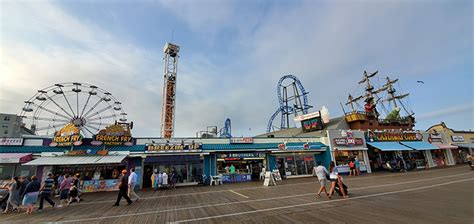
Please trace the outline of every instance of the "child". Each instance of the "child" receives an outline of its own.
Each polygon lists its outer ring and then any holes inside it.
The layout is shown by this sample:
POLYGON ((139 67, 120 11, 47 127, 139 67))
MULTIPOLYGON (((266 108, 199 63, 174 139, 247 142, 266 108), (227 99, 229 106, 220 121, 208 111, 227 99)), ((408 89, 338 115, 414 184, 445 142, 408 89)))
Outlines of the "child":
POLYGON ((70 204, 75 200, 79 203, 80 202, 79 193, 77 187, 73 184, 72 184, 69 190, 69 199, 67 204, 69 205, 70 204))

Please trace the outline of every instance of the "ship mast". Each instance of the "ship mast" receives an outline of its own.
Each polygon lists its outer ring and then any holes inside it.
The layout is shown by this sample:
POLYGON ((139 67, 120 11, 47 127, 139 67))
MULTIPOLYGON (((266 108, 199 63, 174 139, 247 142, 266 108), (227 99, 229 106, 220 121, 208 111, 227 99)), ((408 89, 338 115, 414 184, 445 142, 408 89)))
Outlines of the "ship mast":
POLYGON ((400 95, 396 95, 396 90, 397 89, 393 88, 393 84, 395 84, 398 80, 399 79, 392 80, 391 81, 389 77, 386 77, 387 82, 386 83, 384 86, 386 89, 389 96, 388 98, 383 101, 393 102, 395 108, 398 107, 397 102, 398 99, 400 103, 407 114, 410 114, 406 109, 402 102, 400 100, 408 96, 409 94, 410 93, 400 95))
POLYGON ((387 83, 383 86, 387 89, 387 93, 388 93, 390 97, 386 99, 386 101, 391 102, 393 102, 394 106, 397 107, 397 101, 396 103, 397 98, 399 100, 404 98, 410 94, 396 95, 395 94, 396 90, 397 89, 393 88, 393 84, 395 84, 398 80, 399 79, 392 80, 391 81, 389 77, 387 77, 387 83))
POLYGON ((370 74, 365 71, 364 70, 363 76, 364 74, 363 80, 362 80, 357 83, 361 84, 365 83, 365 91, 366 91, 365 95, 360 96, 356 97, 352 97, 352 95, 348 95, 348 101, 345 105, 350 105, 353 111, 355 111, 353 103, 358 101, 365 97, 366 101, 368 99, 373 99, 374 95, 386 90, 385 86, 379 89, 374 90, 374 86, 370 83, 370 78, 374 77, 378 72, 379 71, 375 71, 375 72, 370 74))

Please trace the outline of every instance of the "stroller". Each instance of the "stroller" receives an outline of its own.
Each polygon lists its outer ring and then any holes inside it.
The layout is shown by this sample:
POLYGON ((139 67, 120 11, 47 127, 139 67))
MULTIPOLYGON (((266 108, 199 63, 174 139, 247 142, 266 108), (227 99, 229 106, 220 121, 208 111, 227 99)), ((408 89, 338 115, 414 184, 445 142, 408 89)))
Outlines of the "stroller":
MULTIPOLYGON (((343 195, 341 190, 339 184, 336 184, 334 189, 337 194, 338 192, 339 196, 341 196, 342 198, 343 195)), ((348 188, 342 181, 342 184, 345 195, 348 195, 348 188)))

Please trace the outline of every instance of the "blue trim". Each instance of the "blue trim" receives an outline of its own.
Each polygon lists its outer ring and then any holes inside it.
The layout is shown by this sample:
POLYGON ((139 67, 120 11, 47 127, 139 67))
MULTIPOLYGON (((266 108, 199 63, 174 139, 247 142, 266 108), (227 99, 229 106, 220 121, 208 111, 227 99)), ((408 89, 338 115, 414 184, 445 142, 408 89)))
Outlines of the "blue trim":
POLYGON ((402 141, 401 144, 416 150, 429 150, 438 149, 440 148, 427 142, 421 141, 402 141))
POLYGON ((367 145, 369 145, 378 149, 382 151, 411 151, 412 149, 405 146, 396 142, 367 142, 367 145))

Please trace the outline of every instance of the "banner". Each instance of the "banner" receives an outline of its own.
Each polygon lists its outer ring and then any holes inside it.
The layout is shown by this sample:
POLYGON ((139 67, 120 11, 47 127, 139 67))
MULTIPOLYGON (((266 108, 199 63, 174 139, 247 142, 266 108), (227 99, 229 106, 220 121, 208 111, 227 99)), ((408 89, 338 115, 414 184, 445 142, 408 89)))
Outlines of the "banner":
POLYGON ((373 142, 390 141, 420 141, 423 139, 423 135, 419 132, 378 132, 368 131, 367 134, 367 141, 373 142))
POLYGON ((133 145, 133 139, 130 132, 130 129, 120 124, 112 124, 99 131, 99 133, 93 136, 93 141, 90 143, 93 145, 101 145, 103 144, 109 146, 117 146, 124 145, 129 146, 133 145))
POLYGON ((190 144, 153 144, 146 146, 145 145, 145 150, 148 151, 166 151, 170 152, 177 151, 201 151, 202 149, 202 144, 198 143, 192 143, 190 144))
POLYGON ((115 191, 119 190, 119 183, 120 183, 118 179, 110 179, 108 180, 93 180, 83 181, 82 188, 82 192, 87 193, 93 192, 110 191, 115 191))
POLYGON ((233 144, 252 144, 253 142, 253 138, 251 137, 236 137, 238 138, 233 137, 235 138, 230 138, 230 143, 233 144))
POLYGON ((74 124, 70 123, 69 123, 65 125, 65 126, 55 133, 54 137, 51 143, 50 142, 50 146, 54 147, 57 146, 71 146, 73 145, 78 146, 82 144, 82 137, 80 134, 80 129, 75 126, 74 124))
POLYGON ((23 144, 23 138, 8 138, 4 137, 6 138, 0 138, 0 146, 22 146, 23 144))
POLYGON ((110 152, 106 149, 97 150, 91 149, 87 149, 85 150, 72 150, 68 151, 68 150, 65 151, 65 155, 69 156, 73 156, 90 155, 99 155, 103 156, 108 155, 108 152, 110 152))

